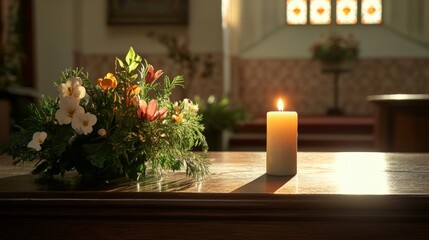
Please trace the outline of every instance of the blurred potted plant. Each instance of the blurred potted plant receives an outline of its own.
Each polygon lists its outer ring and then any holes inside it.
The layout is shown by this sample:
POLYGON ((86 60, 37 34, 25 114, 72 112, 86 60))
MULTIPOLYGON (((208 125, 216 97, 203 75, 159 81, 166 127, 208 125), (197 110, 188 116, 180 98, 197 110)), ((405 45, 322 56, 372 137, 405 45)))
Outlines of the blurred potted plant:
POLYGON ((359 45, 358 41, 354 37, 354 35, 350 33, 345 37, 338 34, 331 34, 324 38, 316 42, 312 45, 310 49, 312 53, 312 58, 319 61, 324 65, 341 67, 341 65, 347 64, 357 59, 359 55, 359 45))
POLYGON ((195 97, 194 100, 198 105, 200 109, 199 110, 203 117, 202 123, 203 123, 205 128, 203 132, 205 136, 210 150, 215 151, 223 150, 222 141, 223 132, 226 130, 231 130, 239 124, 248 118, 248 116, 244 110, 240 108, 236 108, 231 105, 229 99, 225 97, 220 99, 221 100, 216 100, 215 96, 211 95, 205 101, 198 96, 195 97))
POLYGON ((345 37, 335 33, 328 35, 328 37, 318 41, 313 44, 310 49, 312 53, 312 58, 321 62, 321 73, 333 74, 333 106, 327 110, 327 115, 340 115, 344 113, 339 106, 339 90, 338 83, 340 75, 351 70, 353 66, 353 62, 358 58, 359 52, 359 44, 358 42, 351 33, 345 37))

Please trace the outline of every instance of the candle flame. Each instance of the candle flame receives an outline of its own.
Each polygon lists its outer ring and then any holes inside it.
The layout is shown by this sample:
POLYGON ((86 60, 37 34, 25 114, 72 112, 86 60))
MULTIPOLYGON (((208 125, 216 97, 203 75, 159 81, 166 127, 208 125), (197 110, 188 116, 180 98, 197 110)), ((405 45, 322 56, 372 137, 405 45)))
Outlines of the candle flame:
POLYGON ((284 109, 284 105, 282 99, 279 99, 277 103, 277 106, 279 111, 283 111, 284 109))

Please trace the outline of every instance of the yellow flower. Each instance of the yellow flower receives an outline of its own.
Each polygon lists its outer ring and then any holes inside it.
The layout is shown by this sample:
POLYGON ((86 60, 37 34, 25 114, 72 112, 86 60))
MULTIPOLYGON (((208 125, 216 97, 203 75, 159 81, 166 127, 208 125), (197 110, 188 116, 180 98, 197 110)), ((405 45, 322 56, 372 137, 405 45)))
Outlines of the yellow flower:
POLYGON ((178 123, 182 123, 183 121, 183 113, 178 113, 180 114, 174 114, 172 117, 173 120, 178 123))
POLYGON ((118 83, 115 76, 111 73, 107 73, 107 75, 103 78, 99 78, 97 82, 98 82, 98 84, 103 90, 112 89, 116 88, 116 87, 118 83))
POLYGON ((139 106, 140 95, 139 97, 139 95, 141 90, 139 86, 138 88, 138 85, 133 85, 128 88, 127 93, 128 96, 126 100, 127 105, 129 105, 133 104, 135 106, 139 106))

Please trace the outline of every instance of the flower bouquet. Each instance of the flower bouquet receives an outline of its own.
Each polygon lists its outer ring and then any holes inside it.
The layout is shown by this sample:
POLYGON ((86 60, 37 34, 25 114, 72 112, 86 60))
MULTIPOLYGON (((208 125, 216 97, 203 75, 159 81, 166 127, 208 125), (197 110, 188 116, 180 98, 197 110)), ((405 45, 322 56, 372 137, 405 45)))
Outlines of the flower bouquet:
POLYGON ((81 69, 65 69, 57 85, 59 96, 55 99, 41 98, 38 106, 33 104, 29 108, 29 116, 17 132, 11 135, 7 144, 2 147, 1 152, 11 154, 15 164, 32 161, 36 161, 33 173, 41 173, 49 176, 58 175, 75 170, 80 174, 106 180, 126 176, 135 180, 149 172, 159 177, 167 170, 175 171, 184 166, 187 175, 191 175, 198 180, 203 178, 208 172, 209 161, 201 154, 189 151, 200 145, 202 151, 207 151, 207 144, 203 133, 202 117, 198 112, 198 106, 188 99, 173 103, 170 99, 171 91, 178 86, 183 86, 184 79, 181 75, 171 79, 166 75, 162 84, 155 81, 163 74, 162 70, 155 71, 153 66, 138 56, 131 47, 124 60, 117 58, 115 62, 115 71, 93 83, 81 69))
POLYGON ((310 48, 312 55, 313 59, 318 60, 322 62, 329 63, 339 63, 345 61, 349 61, 356 60, 358 56, 359 52, 359 45, 357 41, 351 33, 346 37, 336 34, 331 34, 326 38, 321 41, 315 42, 310 48))

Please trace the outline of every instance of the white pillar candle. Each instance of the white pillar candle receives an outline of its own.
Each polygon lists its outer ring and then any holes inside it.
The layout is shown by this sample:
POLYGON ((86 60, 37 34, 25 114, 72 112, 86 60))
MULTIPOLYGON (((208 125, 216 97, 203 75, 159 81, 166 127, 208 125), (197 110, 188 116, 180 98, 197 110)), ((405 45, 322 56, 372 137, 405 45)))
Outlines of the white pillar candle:
POLYGON ((297 138, 298 116, 296 111, 283 111, 283 103, 279 98, 278 105, 279 111, 271 111, 267 113, 267 142, 266 165, 266 173, 270 175, 287 176, 295 175, 297 172, 297 138))

